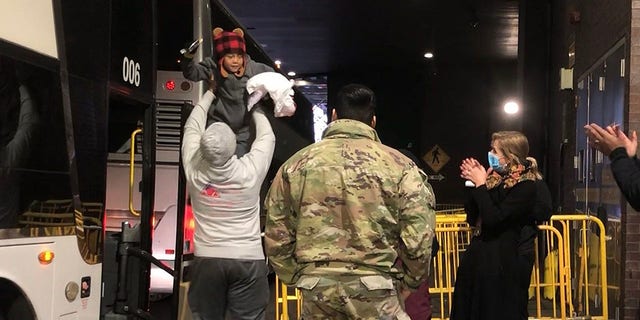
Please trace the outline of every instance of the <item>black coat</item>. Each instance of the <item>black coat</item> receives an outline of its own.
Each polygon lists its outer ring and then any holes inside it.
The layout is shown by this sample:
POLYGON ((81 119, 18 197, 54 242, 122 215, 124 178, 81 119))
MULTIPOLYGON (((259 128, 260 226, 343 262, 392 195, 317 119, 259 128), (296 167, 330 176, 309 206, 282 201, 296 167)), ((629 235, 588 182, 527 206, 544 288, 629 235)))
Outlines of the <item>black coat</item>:
POLYGON ((502 184, 488 190, 485 185, 471 189, 469 201, 465 205, 468 221, 473 227, 481 220, 481 233, 473 238, 462 258, 457 273, 451 315, 451 320, 465 320, 469 319, 486 320, 500 319, 504 320, 519 319, 523 307, 519 292, 519 273, 518 246, 522 228, 529 221, 536 199, 536 186, 534 181, 522 181, 511 188, 505 189, 502 184))
POLYGON ((518 250, 521 255, 530 255, 533 259, 534 251, 534 242, 539 232, 537 225, 539 225, 549 221, 552 214, 552 201, 550 192, 546 184, 543 180, 536 180, 536 201, 531 215, 522 230, 519 242, 519 248, 518 250))
POLYGON ((640 211, 640 162, 637 157, 628 157, 626 150, 622 146, 612 151, 609 157, 611 161, 611 168, 615 179, 622 192, 629 203, 636 211, 640 211))

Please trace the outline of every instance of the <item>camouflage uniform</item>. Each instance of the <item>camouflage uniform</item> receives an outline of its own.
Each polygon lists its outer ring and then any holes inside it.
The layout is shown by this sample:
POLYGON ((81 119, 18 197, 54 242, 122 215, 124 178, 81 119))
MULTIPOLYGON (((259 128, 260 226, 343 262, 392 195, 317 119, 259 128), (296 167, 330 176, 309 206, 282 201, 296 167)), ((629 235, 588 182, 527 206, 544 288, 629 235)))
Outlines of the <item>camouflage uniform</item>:
POLYGON ((425 280, 428 274, 435 220, 434 197, 429 185, 425 183, 414 163, 399 152, 380 143, 376 131, 362 122, 344 119, 332 122, 325 132, 323 140, 301 150, 284 163, 276 175, 265 202, 267 213, 265 236, 267 254, 274 269, 283 282, 302 289, 304 319, 408 319, 401 307, 396 291, 399 286, 415 289, 425 280))

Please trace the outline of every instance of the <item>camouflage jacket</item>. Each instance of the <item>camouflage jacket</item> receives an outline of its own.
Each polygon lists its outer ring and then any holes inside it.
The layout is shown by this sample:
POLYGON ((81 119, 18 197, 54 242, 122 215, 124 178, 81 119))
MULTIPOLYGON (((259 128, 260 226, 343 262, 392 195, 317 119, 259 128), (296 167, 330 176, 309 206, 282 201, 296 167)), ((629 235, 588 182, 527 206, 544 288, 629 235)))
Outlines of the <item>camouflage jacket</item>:
POLYGON ((386 274, 398 279, 411 288, 416 288, 428 275, 435 221, 434 198, 431 187, 426 185, 415 164, 399 152, 381 143, 375 130, 362 122, 344 119, 332 122, 324 133, 323 140, 299 151, 283 164, 276 175, 265 200, 267 215, 265 235, 267 254, 271 264, 281 280, 292 285, 303 274, 365 275, 370 274, 386 274))

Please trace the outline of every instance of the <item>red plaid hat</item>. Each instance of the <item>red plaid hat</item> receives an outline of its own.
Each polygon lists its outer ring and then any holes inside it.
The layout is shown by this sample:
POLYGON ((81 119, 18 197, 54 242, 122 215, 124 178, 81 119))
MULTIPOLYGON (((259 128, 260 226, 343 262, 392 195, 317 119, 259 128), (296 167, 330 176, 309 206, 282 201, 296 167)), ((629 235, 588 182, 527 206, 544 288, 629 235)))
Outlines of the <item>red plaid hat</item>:
POLYGON ((224 31, 220 28, 215 28, 213 31, 213 37, 215 48, 215 53, 219 59, 225 55, 231 53, 235 53, 245 55, 246 53, 246 49, 244 37, 244 33, 239 27, 230 32, 224 31))

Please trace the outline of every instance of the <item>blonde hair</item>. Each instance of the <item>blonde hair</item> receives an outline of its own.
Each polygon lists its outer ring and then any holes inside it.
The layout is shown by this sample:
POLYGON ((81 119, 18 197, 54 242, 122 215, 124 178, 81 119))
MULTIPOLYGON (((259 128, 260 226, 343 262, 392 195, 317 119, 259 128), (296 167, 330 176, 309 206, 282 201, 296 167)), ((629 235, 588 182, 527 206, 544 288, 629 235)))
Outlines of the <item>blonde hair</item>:
POLYGON ((527 137, 519 131, 500 131, 492 134, 492 142, 498 142, 499 144, 498 148, 505 157, 507 157, 512 164, 523 165, 536 175, 536 179, 541 180, 542 176, 539 170, 537 162, 535 158, 528 156, 529 150, 529 145, 527 137))

